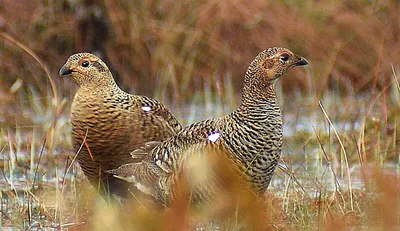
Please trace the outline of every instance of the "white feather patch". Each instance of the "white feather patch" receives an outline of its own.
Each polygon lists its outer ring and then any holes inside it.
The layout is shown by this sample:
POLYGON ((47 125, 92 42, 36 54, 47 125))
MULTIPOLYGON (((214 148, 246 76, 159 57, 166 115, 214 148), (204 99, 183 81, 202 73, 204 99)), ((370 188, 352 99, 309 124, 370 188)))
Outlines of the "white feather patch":
POLYGON ((152 196, 156 196, 155 195, 154 191, 150 188, 138 182, 136 182, 137 180, 135 176, 126 176, 112 175, 115 177, 124 180, 128 182, 134 183, 134 184, 137 188, 138 189, 144 193, 152 196))
POLYGON ((151 111, 151 107, 147 106, 142 106, 142 110, 147 112, 151 111))
POLYGON ((212 143, 213 142, 217 141, 220 137, 220 133, 216 133, 212 134, 208 136, 208 141, 209 139, 212 143))
POLYGON ((128 182, 135 183, 136 181, 136 177, 134 176, 127 176, 113 175, 114 177, 124 180, 128 182))
POLYGON ((154 191, 150 188, 145 186, 140 183, 136 183, 135 186, 141 191, 146 194, 150 195, 154 197, 156 196, 154 191))

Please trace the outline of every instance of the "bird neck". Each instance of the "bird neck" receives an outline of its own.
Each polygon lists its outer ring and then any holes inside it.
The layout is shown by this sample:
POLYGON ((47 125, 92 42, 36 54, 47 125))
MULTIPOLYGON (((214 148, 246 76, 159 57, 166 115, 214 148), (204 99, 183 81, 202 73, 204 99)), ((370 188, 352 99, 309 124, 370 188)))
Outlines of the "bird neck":
POLYGON ((279 124, 282 120, 280 108, 276 98, 274 87, 274 83, 264 85, 261 89, 260 85, 256 87, 251 85, 246 85, 243 90, 242 95, 242 100, 240 106, 229 116, 236 121, 243 125, 252 127, 255 123, 256 124, 262 125, 258 127, 260 134, 267 132, 268 134, 268 127, 270 123, 275 124, 276 121, 279 124))
POLYGON ((241 104, 239 108, 254 108, 252 107, 261 108, 259 107, 266 108, 275 107, 278 105, 276 100, 275 85, 275 80, 271 81, 263 81, 257 78, 249 80, 250 79, 245 80, 245 84, 243 88, 242 95, 242 100, 241 104))
POLYGON ((279 106, 276 99, 273 82, 272 84, 259 85, 256 87, 253 85, 246 85, 243 90, 241 104, 239 108, 227 117, 231 122, 226 125, 228 134, 225 139, 228 146, 232 153, 232 157, 236 163, 240 163, 241 170, 248 178, 254 186, 254 190, 258 193, 263 193, 269 184, 271 173, 275 167, 281 153, 282 137, 283 133, 282 128, 282 118, 279 106))
POLYGON ((93 77, 88 81, 86 82, 81 84, 79 88, 82 90, 92 92, 101 92, 105 93, 112 92, 114 93, 118 91, 122 91, 118 86, 112 76, 110 72, 109 75, 106 79, 104 76, 100 78, 93 77))

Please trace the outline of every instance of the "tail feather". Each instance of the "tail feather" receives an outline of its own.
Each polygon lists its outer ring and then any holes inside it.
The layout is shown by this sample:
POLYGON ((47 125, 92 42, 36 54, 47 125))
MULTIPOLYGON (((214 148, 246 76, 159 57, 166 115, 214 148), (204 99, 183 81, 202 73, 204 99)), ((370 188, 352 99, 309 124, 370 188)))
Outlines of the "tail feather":
POLYGON ((113 175, 116 178, 124 180, 133 184, 136 188, 144 193, 155 197, 154 187, 156 176, 154 171, 144 162, 137 163, 132 163, 123 165, 116 169, 110 170, 106 172, 113 175))
POLYGON ((132 158, 137 160, 139 159, 141 160, 150 155, 151 151, 158 145, 162 143, 159 141, 149 141, 151 142, 147 142, 143 145, 137 149, 131 152, 131 154, 132 158))

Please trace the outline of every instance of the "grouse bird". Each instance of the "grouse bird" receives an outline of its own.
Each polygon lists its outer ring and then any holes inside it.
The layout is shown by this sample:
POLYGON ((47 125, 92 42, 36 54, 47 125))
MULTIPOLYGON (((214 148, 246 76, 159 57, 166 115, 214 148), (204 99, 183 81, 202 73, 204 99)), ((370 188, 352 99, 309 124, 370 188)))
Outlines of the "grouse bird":
POLYGON ((129 153, 150 141, 162 141, 175 134, 183 128, 178 121, 164 105, 150 97, 129 94, 120 89, 117 85, 108 67, 99 57, 89 53, 78 53, 70 56, 58 73, 63 77, 70 77, 79 87, 73 99, 70 113, 75 151, 80 150, 77 159, 84 173, 93 186, 97 187, 101 194, 106 195, 115 194, 122 197, 126 197, 129 184, 125 181, 111 176, 106 171, 134 161, 129 153))
MULTIPOLYGON (((140 161, 123 165, 117 169, 108 171, 116 177, 130 182, 143 192, 154 197, 163 204, 168 204, 169 199, 175 199, 177 192, 177 180, 187 169, 197 165, 191 159, 198 160, 200 156, 211 150, 217 150, 217 154, 223 153, 233 164, 244 180, 248 182, 252 191, 259 195, 265 192, 270 182, 281 154, 282 138, 282 118, 279 106, 277 102, 274 86, 277 79, 293 67, 307 65, 308 61, 304 58, 294 54, 290 50, 279 47, 274 47, 263 51, 255 57, 248 68, 245 76, 241 104, 235 111, 221 118, 205 120, 188 126, 175 135, 161 142, 149 142, 140 148, 132 152, 132 157, 144 156, 140 161)), ((215 189, 211 188, 217 185, 211 181, 205 180, 193 186, 192 200, 207 200, 215 189)))

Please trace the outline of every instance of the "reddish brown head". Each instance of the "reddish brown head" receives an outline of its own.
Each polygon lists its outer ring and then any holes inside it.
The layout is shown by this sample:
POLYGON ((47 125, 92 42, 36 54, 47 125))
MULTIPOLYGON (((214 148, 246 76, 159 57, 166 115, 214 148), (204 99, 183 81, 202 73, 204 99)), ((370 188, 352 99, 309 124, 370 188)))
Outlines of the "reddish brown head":
POLYGON ((307 65, 308 61, 304 58, 300 56, 294 54, 289 50, 285 48, 278 47, 274 47, 263 51, 259 54, 255 58, 250 65, 246 73, 246 79, 249 80, 253 78, 264 78, 264 80, 269 81, 275 80, 282 75, 292 68, 296 66, 307 65))

